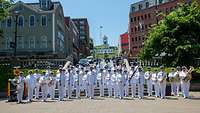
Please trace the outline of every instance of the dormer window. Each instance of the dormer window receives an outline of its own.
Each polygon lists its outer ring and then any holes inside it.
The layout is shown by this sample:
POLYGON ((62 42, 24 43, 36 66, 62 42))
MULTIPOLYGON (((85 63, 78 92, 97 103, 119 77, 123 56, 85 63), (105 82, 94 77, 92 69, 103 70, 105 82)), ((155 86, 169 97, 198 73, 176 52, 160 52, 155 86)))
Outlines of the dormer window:
POLYGON ((47 10, 51 8, 52 4, 52 1, 50 0, 40 0, 40 8, 44 9, 42 10, 47 10))

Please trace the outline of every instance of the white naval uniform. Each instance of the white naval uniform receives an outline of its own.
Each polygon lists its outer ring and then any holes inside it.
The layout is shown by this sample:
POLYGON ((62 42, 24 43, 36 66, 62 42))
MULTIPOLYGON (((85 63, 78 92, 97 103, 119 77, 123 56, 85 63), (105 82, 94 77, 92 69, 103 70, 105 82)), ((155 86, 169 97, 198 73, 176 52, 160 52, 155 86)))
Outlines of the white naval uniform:
POLYGON ((114 98, 117 98, 118 97, 118 93, 117 80, 117 73, 112 73, 111 79, 112 83, 112 87, 114 90, 114 98))
MULTIPOLYGON (((179 75, 177 79, 179 79, 175 81, 176 83, 176 93, 178 97, 179 95, 179 93, 181 85, 180 82, 181 82, 180 77, 179 75)), ((175 74, 175 75, 180 73, 180 71, 176 71, 175 74)))
POLYGON ((57 82, 55 77, 51 76, 49 76, 49 78, 51 82, 49 85, 50 93, 50 98, 53 99, 55 98, 55 94, 56 82, 57 82))
MULTIPOLYGON (((176 85, 176 81, 174 80, 172 81, 170 81, 171 87, 171 94, 173 95, 177 95, 177 91, 175 90, 177 90, 176 85)), ((173 71, 171 71, 168 75, 169 79, 174 78, 175 78, 176 74, 175 76, 176 73, 173 71)))
POLYGON ((152 73, 149 71, 147 71, 147 73, 146 71, 144 76, 146 80, 147 86, 147 88, 148 96, 152 96, 152 81, 151 76, 152 78, 152 73))
POLYGON ((59 95, 59 101, 62 101, 64 98, 65 82, 65 76, 64 72, 60 72, 62 73, 57 74, 58 83, 59 95))
POLYGON ((129 94, 129 77, 128 73, 123 73, 123 74, 125 81, 124 92, 124 96, 126 96, 126 98, 129 94))
POLYGON ((135 73, 133 77, 132 75, 133 75, 133 70, 131 70, 129 74, 130 75, 128 76, 133 78, 130 78, 131 90, 132 97, 135 97, 136 95, 136 85, 137 81, 135 77, 135 73))
POLYGON ((112 95, 112 83, 111 76, 112 76, 111 72, 108 72, 105 79, 106 81, 107 86, 108 90, 108 96, 111 97, 112 95))
POLYGON ((32 75, 28 75, 26 78, 26 82, 28 89, 28 101, 31 101, 33 98, 33 92, 35 88, 36 80, 34 76, 33 77, 33 73, 32 75))
POLYGON ((89 71, 88 74, 87 78, 88 86, 88 95, 90 98, 90 99, 94 98, 94 88, 96 84, 96 73, 93 71, 89 71))
POLYGON ((101 72, 97 74, 97 80, 99 84, 100 94, 101 97, 104 96, 104 76, 103 72, 101 72))
POLYGON ((159 85, 157 72, 153 72, 155 73, 152 73, 152 79, 151 77, 152 83, 152 85, 154 89, 155 93, 155 97, 160 97, 159 85))
POLYGON ((161 98, 165 98, 166 94, 166 77, 165 79, 163 78, 167 76, 165 72, 164 71, 160 71, 158 74, 159 87, 160 89, 161 98), (162 79, 164 79, 162 83, 161 82, 162 79))
POLYGON ((17 97, 18 103, 22 102, 24 90, 24 82, 25 80, 23 76, 18 76, 17 79, 17 89, 16 87, 17 91, 17 97))
POLYGON ((116 78, 117 76, 117 83, 118 89, 117 87, 118 91, 118 94, 120 99, 122 99, 124 96, 124 90, 125 82, 125 78, 121 73, 117 73, 116 78))
POLYGON ((42 100, 45 101, 47 100, 48 92, 48 85, 49 79, 47 75, 43 75, 42 77, 41 75, 39 82, 41 87, 42 95, 42 100))
POLYGON ((70 72, 66 72, 65 75, 65 93, 67 89, 67 95, 69 99, 72 97, 73 81, 73 75, 71 70, 70 72))
POLYGON ((140 73, 139 71, 135 73, 135 77, 137 81, 138 92, 138 96, 139 98, 143 98, 144 96, 144 73, 141 71, 140 73))
POLYGON ((39 95, 40 91, 39 93, 40 85, 39 80, 41 76, 41 74, 37 73, 35 73, 34 76, 36 80, 36 84, 35 93, 35 98, 39 98, 39 95))
POLYGON ((184 79, 187 75, 187 72, 182 71, 178 73, 180 74, 179 75, 181 80, 181 90, 184 97, 184 98, 188 98, 189 96, 189 94, 190 83, 189 79, 186 83, 186 81, 184 81, 184 79))
POLYGON ((89 97, 88 92, 88 85, 89 87, 87 79, 88 77, 88 73, 86 73, 83 75, 82 82, 83 88, 85 92, 85 96, 88 97, 89 97))
POLYGON ((76 94, 76 98, 80 98, 80 77, 79 73, 76 72, 74 76, 73 77, 74 82, 74 86, 76 94))

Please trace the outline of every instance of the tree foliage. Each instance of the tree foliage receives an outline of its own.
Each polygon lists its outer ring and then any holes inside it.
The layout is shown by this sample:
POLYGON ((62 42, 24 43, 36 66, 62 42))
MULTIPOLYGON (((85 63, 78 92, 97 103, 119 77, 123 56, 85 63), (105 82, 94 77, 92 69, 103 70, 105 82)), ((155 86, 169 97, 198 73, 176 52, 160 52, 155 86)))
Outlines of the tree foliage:
POLYGON ((192 65, 194 61, 194 59, 200 57, 200 7, 198 3, 194 1, 191 5, 185 4, 180 4, 178 8, 166 16, 165 16, 163 20, 160 21, 158 25, 154 25, 147 36, 147 40, 145 40, 145 44, 143 49, 142 50, 139 55, 142 60, 147 59, 151 59, 152 57, 159 56, 162 54, 163 62, 164 64, 168 66, 181 65, 192 65))
MULTIPOLYGON (((8 15, 9 13, 8 14, 8 9, 11 5, 11 3, 7 0, 0 0, 0 21, 4 20, 8 15)), ((3 34, 3 32, 0 28, 0 37, 4 37, 2 36, 3 34)))

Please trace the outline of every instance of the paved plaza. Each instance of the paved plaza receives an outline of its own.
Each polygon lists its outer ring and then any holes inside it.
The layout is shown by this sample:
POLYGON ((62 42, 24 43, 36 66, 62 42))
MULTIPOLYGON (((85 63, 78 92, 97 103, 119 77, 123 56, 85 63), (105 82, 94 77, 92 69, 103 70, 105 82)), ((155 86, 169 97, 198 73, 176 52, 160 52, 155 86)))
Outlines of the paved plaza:
POLYGON ((190 95, 191 95, 191 99, 184 99, 181 97, 166 97, 168 98, 163 100, 159 99, 155 99, 154 97, 144 97, 146 98, 142 100, 136 99, 126 98, 123 100, 116 99, 110 98, 105 98, 95 97, 97 98, 93 100, 87 99, 79 99, 67 100, 63 102, 60 102, 49 100, 50 101, 45 103, 43 102, 35 102, 31 103, 17 104, 14 102, 7 103, 6 100, 1 100, 0 103, 0 107, 1 113, 200 113, 200 92, 191 92, 190 95))

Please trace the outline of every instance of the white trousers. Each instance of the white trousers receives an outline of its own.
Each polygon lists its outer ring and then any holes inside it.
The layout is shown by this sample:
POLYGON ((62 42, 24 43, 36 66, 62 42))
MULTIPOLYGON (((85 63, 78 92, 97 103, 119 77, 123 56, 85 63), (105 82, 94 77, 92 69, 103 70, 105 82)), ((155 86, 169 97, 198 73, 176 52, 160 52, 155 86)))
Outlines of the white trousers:
POLYGON ((63 86, 62 84, 58 86, 59 92, 59 100, 63 100, 64 98, 64 93, 63 93, 65 89, 64 84, 63 86))
POLYGON ((124 96, 128 96, 129 94, 128 95, 129 87, 129 83, 126 83, 124 87, 124 96))
POLYGON ((90 98, 94 98, 94 85, 93 84, 89 84, 88 87, 88 95, 90 98))
POLYGON ((80 87, 78 83, 78 81, 75 82, 75 87, 74 85, 76 93, 76 97, 79 98, 80 96, 80 87))
POLYGON ((182 81, 181 82, 181 89, 184 97, 189 97, 189 92, 190 84, 189 80, 188 82, 182 81))
POLYGON ((124 85, 121 81, 119 84, 118 82, 118 92, 120 93, 118 93, 121 99, 122 98, 124 97, 124 85))
POLYGON ((41 86, 42 96, 42 100, 46 101, 47 100, 48 92, 48 85, 43 85, 41 86))
POLYGON ((157 82, 153 82, 153 87, 155 92, 155 96, 157 97, 161 97, 160 96, 159 83, 157 82))
POLYGON ((99 83, 100 96, 104 96, 104 85, 103 82, 102 84, 100 80, 99 83))
POLYGON ((107 88, 108 86, 108 96, 111 97, 112 95, 112 83, 108 83, 107 88))
POLYGON ((50 98, 53 99, 55 98, 55 91, 56 85, 54 83, 51 87, 50 85, 50 98))
POLYGON ((151 96, 152 94, 152 81, 151 80, 147 80, 147 88, 148 96, 151 96))
POLYGON ((162 82, 164 83, 159 83, 160 92, 161 96, 161 98, 164 98, 166 95, 166 81, 162 82))
POLYGON ((176 86, 177 88, 176 82, 171 82, 171 94, 173 95, 177 95, 177 89, 176 86))
POLYGON ((131 83, 131 91, 132 97, 135 97, 136 95, 136 83, 131 83))
POLYGON ((35 93, 35 98, 39 98, 39 95, 40 91, 39 93, 40 85, 38 84, 36 84, 35 93))
POLYGON ((32 87, 28 87, 28 101, 29 101, 33 99, 33 92, 34 88, 32 87))
POLYGON ((17 85, 17 98, 18 102, 21 102, 23 98, 24 87, 20 87, 22 86, 18 87, 17 85))
POLYGON ((113 84, 114 93, 114 97, 117 98, 119 96, 118 91, 118 87, 116 83, 113 84))
POLYGON ((143 83, 139 83, 137 84, 138 88, 138 96, 139 98, 143 98, 144 94, 144 84, 143 83))

